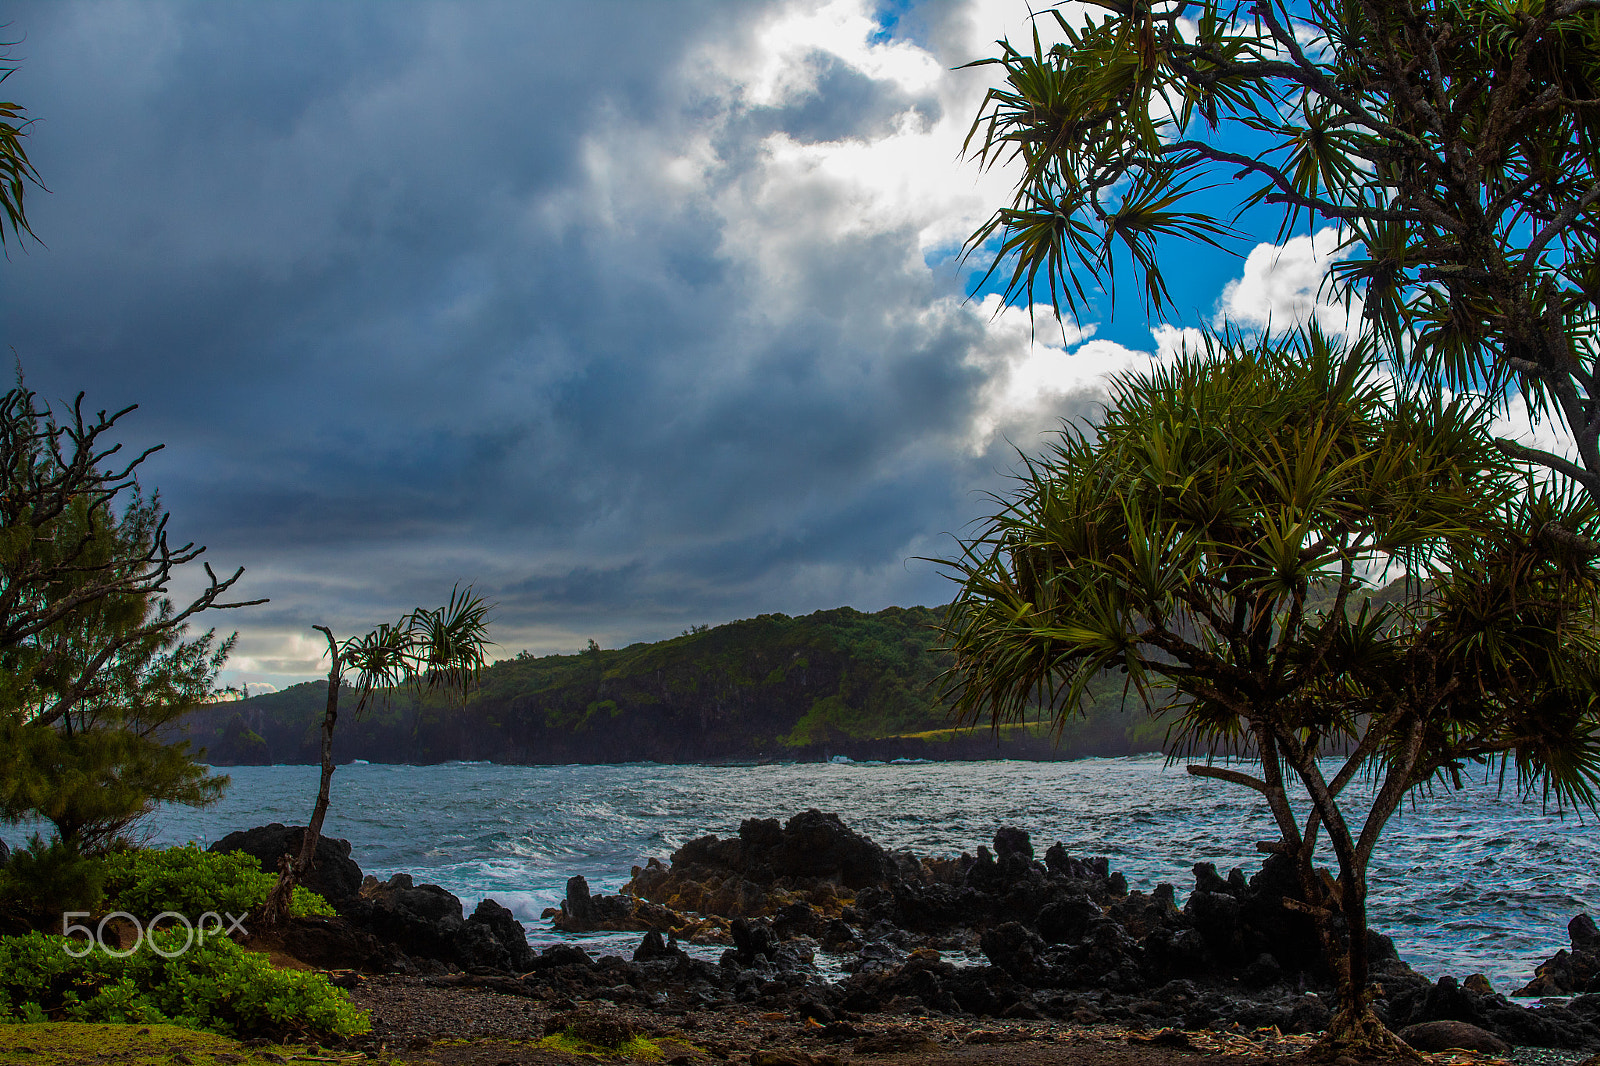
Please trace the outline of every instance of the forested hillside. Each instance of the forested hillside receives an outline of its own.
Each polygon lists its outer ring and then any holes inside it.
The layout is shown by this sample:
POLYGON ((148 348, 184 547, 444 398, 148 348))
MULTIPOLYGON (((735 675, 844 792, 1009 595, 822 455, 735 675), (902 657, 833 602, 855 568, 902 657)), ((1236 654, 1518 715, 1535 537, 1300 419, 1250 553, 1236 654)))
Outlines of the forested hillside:
MULTIPOLYGON (((468 759, 520 763, 814 760, 842 754, 858 758, 1054 758, 1159 750, 1165 728, 1150 722, 1134 701, 1123 712, 1120 687, 1108 684, 1087 720, 1070 722, 1058 744, 1043 726, 956 729, 939 697, 938 675, 949 665, 948 654, 936 648, 938 611, 920 607, 865 614, 846 607, 794 618, 775 613, 630 648, 538 657, 524 655, 491 665, 465 705, 440 699, 379 701, 357 719, 353 699, 344 699, 335 741, 337 759, 421 763, 468 759)), ((191 739, 218 765, 315 762, 326 683, 312 682, 248 700, 202 708, 187 721, 191 739)))

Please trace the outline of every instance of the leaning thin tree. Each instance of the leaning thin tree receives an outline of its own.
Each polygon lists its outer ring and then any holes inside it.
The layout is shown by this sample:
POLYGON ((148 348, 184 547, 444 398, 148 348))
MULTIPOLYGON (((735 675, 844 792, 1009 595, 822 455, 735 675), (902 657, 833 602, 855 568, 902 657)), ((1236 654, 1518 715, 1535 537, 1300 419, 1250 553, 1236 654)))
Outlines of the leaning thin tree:
POLYGON ((409 688, 418 700, 435 691, 455 691, 464 697, 477 680, 488 648, 487 623, 490 606, 468 588, 454 590, 447 605, 431 611, 418 608, 393 624, 385 623, 365 634, 339 641, 327 626, 314 626, 327 640, 330 659, 326 706, 321 733, 321 773, 316 801, 297 856, 282 856, 279 878, 257 917, 257 929, 271 929, 287 919, 294 887, 312 867, 328 807, 334 767, 332 744, 346 673, 355 670, 358 715, 375 695, 387 695, 409 688))
POLYGON ((1557 527, 1595 537, 1600 521, 1586 495, 1528 490, 1526 475, 1492 441, 1482 404, 1398 395, 1362 350, 1346 350, 1313 331, 1284 342, 1225 339, 1150 375, 1121 377, 1098 433, 1067 429, 1043 458, 1027 460, 1017 489, 948 565, 961 587, 948 616, 951 694, 960 713, 1000 723, 1045 706, 1061 720, 1079 709, 1090 683, 1118 669, 1151 710, 1175 714, 1178 750, 1244 755, 1257 764, 1194 764, 1189 771, 1254 789, 1272 812, 1279 837, 1260 848, 1289 858, 1298 874, 1300 910, 1314 917, 1338 986, 1339 1008, 1320 1050, 1409 1054, 1371 1012, 1368 985, 1367 870, 1384 826, 1406 796, 1436 780, 1457 784, 1467 764, 1513 766, 1519 785, 1593 808, 1600 776, 1600 566, 1541 531, 1557 527), (1409 583, 1374 598, 1363 575, 1393 559, 1408 567, 1409 583), (1322 840, 1336 861, 1337 877, 1318 868, 1322 840))

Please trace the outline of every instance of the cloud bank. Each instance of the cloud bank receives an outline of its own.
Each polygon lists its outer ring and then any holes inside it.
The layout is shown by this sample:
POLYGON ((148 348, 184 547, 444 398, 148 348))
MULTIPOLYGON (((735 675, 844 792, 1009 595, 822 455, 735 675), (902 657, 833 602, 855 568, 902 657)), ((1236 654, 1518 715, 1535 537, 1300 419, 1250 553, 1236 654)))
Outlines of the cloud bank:
POLYGON ((87 388, 94 406, 142 405, 125 423, 129 444, 167 443, 148 468, 182 535, 207 543, 218 566, 246 565, 245 588, 273 603, 215 621, 241 630, 235 676, 278 683, 319 672, 315 622, 354 632, 469 582, 494 601, 502 652, 576 650, 591 635, 608 646, 759 612, 942 601, 949 594, 935 568, 912 558, 945 552, 1014 459, 1066 416, 1093 413, 1095 375, 1143 357, 1072 326, 1056 346, 1034 342, 1024 314, 965 299, 954 251, 1005 190, 1007 177, 960 163, 959 144, 986 84, 980 72, 950 70, 1026 24, 1022 4, 913 7, 891 27, 865 2, 824 4, 219 6, 198 3, 22 5, 16 91, 36 117, 31 153, 53 189, 32 211, 46 244, 3 265, 6 326, 33 386, 56 398, 87 388))
MULTIPOLYGON (((166 442, 144 479, 161 490, 177 535, 207 544, 218 568, 247 567, 242 590, 271 604, 214 620, 242 633, 229 679, 280 685, 321 673, 317 623, 356 633, 469 582, 494 603, 500 654, 578 650, 591 637, 608 647, 761 612, 945 602, 952 589, 925 557, 948 553, 1024 452, 1066 421, 1096 418, 1108 375, 1137 370, 1200 339, 1193 323, 1065 322, 967 297, 961 242, 1010 192, 1010 174, 961 161, 960 147, 989 82, 987 69, 955 69, 1029 32, 1023 0, 940 0, 883 8, 871 2, 237 5, 170 3, 21 3, 10 9, 21 69, 6 87, 36 118, 29 151, 50 187, 29 209, 44 244, 0 263, 2 321, 32 385, 54 400, 87 389, 93 407, 142 406, 124 422, 129 446, 166 442)), ((1335 253, 1325 233, 1255 250, 1241 264, 1195 266, 1197 299, 1247 326, 1331 314, 1316 285, 1335 253)))

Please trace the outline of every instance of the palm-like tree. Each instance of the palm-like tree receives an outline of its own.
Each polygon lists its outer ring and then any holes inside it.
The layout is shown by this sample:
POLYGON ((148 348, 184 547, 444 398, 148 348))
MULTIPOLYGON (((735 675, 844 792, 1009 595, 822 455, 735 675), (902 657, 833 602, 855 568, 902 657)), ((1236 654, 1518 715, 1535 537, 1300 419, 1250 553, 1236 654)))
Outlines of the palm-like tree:
MULTIPOLYGON (((25 109, 14 102, 0 101, 0 249, 5 246, 7 228, 19 240, 23 235, 34 236, 25 214, 24 195, 29 184, 43 188, 38 172, 29 161, 23 141, 30 119, 25 118, 25 109)), ((0 64, 0 83, 18 68, 0 64)))
POLYGON ((1334 226, 1351 254, 1335 267, 1335 291, 1355 297, 1393 355, 1451 387, 1523 394, 1570 430, 1578 461, 1506 440, 1503 449, 1573 478, 1600 502, 1600 284, 1600 12, 1590 0, 1193 0, 1093 0, 1086 18, 1051 9, 1060 44, 1001 45, 1001 55, 974 65, 993 65, 1004 79, 987 96, 967 141, 984 162, 1015 161, 1016 195, 971 236, 968 250, 992 252, 1009 298, 1084 306, 1090 293, 1130 267, 1157 312, 1169 302, 1158 248, 1170 238, 1223 242, 1240 216, 1278 221, 1279 238, 1317 226, 1334 226), (1219 212, 1219 188, 1237 190, 1234 203, 1219 212))
POLYGON ((330 663, 326 708, 321 733, 321 775, 314 810, 297 856, 285 855, 280 863, 280 876, 258 918, 259 927, 268 929, 286 920, 294 884, 311 868, 330 800, 331 781, 334 771, 332 740, 338 716, 340 693, 347 675, 353 672, 358 716, 375 696, 381 698, 409 688, 419 699, 434 691, 455 691, 463 698, 478 679, 488 646, 487 625, 490 606, 468 589, 454 589, 446 606, 432 610, 418 608, 392 624, 384 623, 368 633, 339 641, 328 626, 314 626, 327 640, 330 663))
POLYGON ((1092 679, 1119 670, 1149 709, 1175 715, 1174 751, 1208 756, 1188 770, 1256 790, 1272 812, 1279 837, 1258 846, 1293 862, 1301 896, 1288 905, 1314 918, 1339 985, 1340 1007, 1323 1049, 1405 1052, 1367 1006, 1367 869, 1384 826, 1407 794, 1434 781, 1457 783, 1465 764, 1514 766, 1518 781, 1562 802, 1594 805, 1600 777, 1600 640, 1600 566, 1544 531, 1557 527, 1593 536, 1600 521, 1587 496, 1528 490, 1526 475, 1492 444, 1482 403, 1399 395, 1362 348, 1344 349, 1312 330, 1284 343, 1223 338, 1149 376, 1120 378, 1098 434, 1068 429, 1043 458, 1026 460, 1017 489, 948 565, 961 586, 946 623, 956 662, 949 676, 956 707, 968 718, 1017 719, 1041 705, 1062 718, 1077 710, 1092 679), (1364 575, 1392 561, 1405 564, 1408 583, 1375 597, 1364 575), (1323 838, 1337 862, 1337 877, 1316 867, 1323 838), (1218 766, 1218 753, 1256 761, 1218 766))

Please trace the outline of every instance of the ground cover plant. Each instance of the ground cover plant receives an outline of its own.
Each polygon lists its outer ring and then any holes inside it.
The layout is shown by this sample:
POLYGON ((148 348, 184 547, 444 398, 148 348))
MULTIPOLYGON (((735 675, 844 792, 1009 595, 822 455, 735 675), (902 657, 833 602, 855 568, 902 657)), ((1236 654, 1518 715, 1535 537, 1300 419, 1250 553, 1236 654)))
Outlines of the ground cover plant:
MULTIPOLYGON (((263 871, 255 857, 241 852, 210 852, 192 844, 160 849, 128 849, 110 854, 101 861, 105 876, 103 910, 121 910, 147 919, 168 910, 193 919, 208 911, 242 916, 265 901, 275 882, 274 876, 263 871)), ((320 895, 296 885, 290 910, 293 916, 331 916, 336 912, 320 895)))
POLYGON ((229 1035, 298 1034, 333 1040, 356 1035, 369 1028, 365 1015, 351 1007, 344 993, 317 972, 275 969, 265 955, 240 948, 225 936, 190 937, 185 929, 154 933, 147 944, 123 957, 100 946, 42 932, 0 939, 0 1016, 11 1021, 36 1022, 50 1020, 152 1024, 167 1023, 229 1035))
POLYGON ((75 1066, 92 1061, 128 1066, 172 1066, 185 1060, 265 1066, 279 1064, 299 1052, 313 1053, 310 1048, 271 1044, 261 1047, 248 1047, 235 1038, 163 1024, 139 1026, 68 1022, 0 1024, 0 1064, 7 1066, 75 1066))
MULTIPOLYGON (((86 912, 95 916, 123 911, 147 924, 163 913, 182 915, 193 923, 206 913, 242 917, 266 901, 275 881, 252 856, 237 852, 209 852, 192 843, 168 848, 125 848, 94 858, 73 855, 57 842, 47 846, 36 834, 27 848, 18 849, 6 867, 0 867, 0 904, 27 916, 39 929, 60 930, 63 911, 86 912)), ((331 916, 336 912, 320 895, 296 885, 290 907, 291 916, 331 916)))

